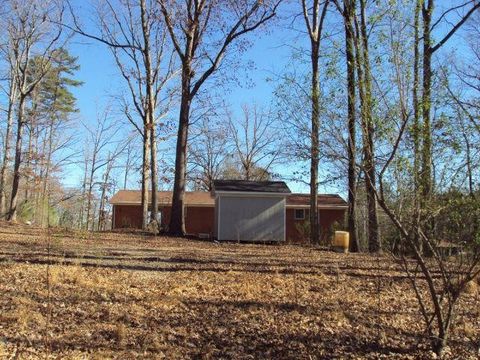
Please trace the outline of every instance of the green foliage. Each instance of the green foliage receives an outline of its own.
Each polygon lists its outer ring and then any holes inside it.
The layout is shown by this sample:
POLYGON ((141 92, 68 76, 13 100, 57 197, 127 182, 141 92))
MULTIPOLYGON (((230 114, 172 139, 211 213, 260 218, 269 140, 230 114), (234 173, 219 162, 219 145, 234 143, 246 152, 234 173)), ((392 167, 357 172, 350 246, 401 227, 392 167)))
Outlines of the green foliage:
POLYGON ((47 218, 49 223, 48 225, 51 226, 57 226, 59 222, 59 217, 56 209, 49 206, 47 206, 48 216, 47 218))
POLYGON ((59 223, 59 217, 58 213, 56 209, 48 205, 47 200, 41 201, 37 208, 34 202, 29 201, 25 201, 19 206, 18 213, 18 217, 21 222, 26 222, 28 221, 32 223, 36 223, 36 217, 43 211, 45 218, 45 223, 48 219, 49 226, 57 226, 59 223))
POLYGON ((82 82, 70 78, 79 67, 76 63, 77 58, 70 56, 65 49, 56 49, 52 63, 52 69, 47 74, 40 89, 40 96, 42 105, 45 111, 49 111, 57 118, 63 118, 70 113, 77 112, 76 103, 76 99, 70 91, 68 87, 76 87, 81 86, 82 82))
POLYGON ((70 90, 71 87, 78 87, 83 83, 70 77, 80 68, 77 64, 77 58, 70 56, 67 50, 61 48, 53 50, 51 59, 49 63, 45 65, 45 58, 33 57, 29 68, 32 77, 36 76, 39 72, 47 70, 45 75, 36 90, 30 96, 31 104, 29 111, 31 117, 51 122, 62 121, 67 121, 70 114, 79 111, 76 107, 76 99, 70 90))
POLYGON ((471 196, 463 193, 457 190, 452 190, 439 196, 435 204, 439 209, 438 215, 435 217, 436 229, 436 235, 437 239, 463 244, 468 247, 480 245, 480 201, 478 196, 471 196))
POLYGON ((25 222, 30 221, 31 223, 34 219, 34 215, 35 209, 34 211, 34 206, 31 202, 27 201, 25 201, 19 206, 18 213, 18 217, 20 221, 25 222))
POLYGON ((311 229, 309 220, 305 220, 305 221, 296 222, 295 225, 295 227, 298 233, 299 233, 303 240, 308 241, 309 241, 310 237, 310 229, 311 229))

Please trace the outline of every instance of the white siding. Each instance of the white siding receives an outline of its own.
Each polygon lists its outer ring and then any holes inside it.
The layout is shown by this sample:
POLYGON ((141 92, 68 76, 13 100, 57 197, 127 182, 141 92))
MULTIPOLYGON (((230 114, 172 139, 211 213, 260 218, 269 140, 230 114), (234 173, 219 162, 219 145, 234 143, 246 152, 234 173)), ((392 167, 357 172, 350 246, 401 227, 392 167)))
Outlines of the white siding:
POLYGON ((220 195, 218 203, 215 205, 220 205, 217 210, 216 219, 219 225, 218 240, 251 241, 285 241, 285 196, 248 196, 220 195))

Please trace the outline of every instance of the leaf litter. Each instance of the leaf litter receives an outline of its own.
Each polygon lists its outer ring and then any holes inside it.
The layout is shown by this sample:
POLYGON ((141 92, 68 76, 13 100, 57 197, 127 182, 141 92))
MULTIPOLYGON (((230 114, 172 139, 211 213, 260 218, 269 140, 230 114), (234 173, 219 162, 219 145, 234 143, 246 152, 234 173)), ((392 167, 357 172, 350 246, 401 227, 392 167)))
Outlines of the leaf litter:
MULTIPOLYGON (((389 257, 364 254, 339 254, 306 246, 217 243, 128 233, 79 233, 55 229, 48 231, 31 227, 14 226, 0 223, 0 358, 35 359, 39 358, 66 359, 132 359, 136 358, 175 359, 332 359, 401 359, 434 358, 423 332, 423 326, 415 296, 404 273, 389 257)), ((461 299, 459 314, 447 358, 477 359, 480 342, 480 287, 476 282, 461 299)))

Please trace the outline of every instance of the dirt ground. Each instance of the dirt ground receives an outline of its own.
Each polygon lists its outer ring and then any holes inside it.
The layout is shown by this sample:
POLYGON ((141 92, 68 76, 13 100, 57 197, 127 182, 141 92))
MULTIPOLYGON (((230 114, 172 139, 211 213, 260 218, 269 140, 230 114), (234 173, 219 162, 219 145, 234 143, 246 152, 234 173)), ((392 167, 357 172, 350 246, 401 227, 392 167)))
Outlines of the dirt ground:
MULTIPOLYGON (((0 359, 34 359, 38 358, 73 359, 126 359, 141 358, 164 359, 376 359, 380 358, 413 359, 434 358, 423 335, 423 323, 418 313, 416 299, 403 272, 390 258, 360 254, 339 254, 308 247, 285 245, 219 244, 211 242, 116 233, 78 233, 56 230, 45 230, 0 223, 0 359)), ((480 291, 474 289, 463 297, 455 331, 447 358, 477 359, 480 339, 480 291)))

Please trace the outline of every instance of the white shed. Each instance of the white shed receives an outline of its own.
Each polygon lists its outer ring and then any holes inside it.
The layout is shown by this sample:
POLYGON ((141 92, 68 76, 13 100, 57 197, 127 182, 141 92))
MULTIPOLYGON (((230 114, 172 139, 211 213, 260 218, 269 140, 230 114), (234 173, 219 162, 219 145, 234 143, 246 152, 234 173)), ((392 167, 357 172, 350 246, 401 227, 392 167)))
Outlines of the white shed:
POLYGON ((279 181, 251 181, 229 180, 214 180, 215 218, 214 235, 218 240, 247 241, 286 241, 286 198, 291 192, 285 182, 279 181))

